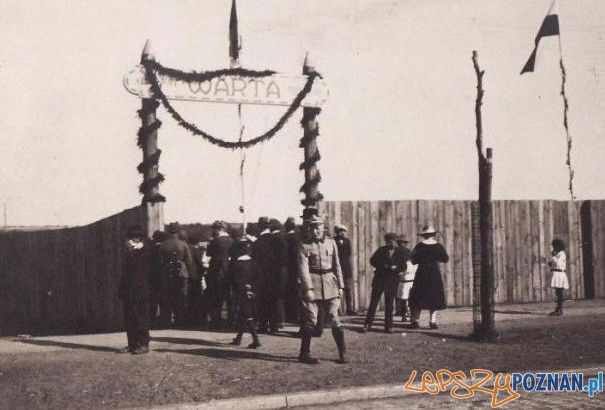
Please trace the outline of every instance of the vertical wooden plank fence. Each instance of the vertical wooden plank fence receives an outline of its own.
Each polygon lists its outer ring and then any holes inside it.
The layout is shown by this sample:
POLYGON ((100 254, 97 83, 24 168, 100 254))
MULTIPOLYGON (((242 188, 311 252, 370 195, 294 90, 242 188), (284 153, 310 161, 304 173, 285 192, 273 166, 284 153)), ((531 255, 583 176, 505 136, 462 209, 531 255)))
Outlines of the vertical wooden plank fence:
MULTIPOLYGON (((605 201, 563 201, 543 200, 523 201, 499 200, 492 202, 494 219, 494 266, 496 282, 495 300, 499 303, 552 302, 552 292, 550 288, 550 270, 546 264, 550 257, 550 243, 555 236, 563 239, 567 245, 568 265, 570 288, 565 297, 580 300, 592 291, 597 298, 605 298, 605 201), (584 254, 591 254, 592 261, 584 260, 584 254), (588 287, 585 283, 588 274, 592 282, 588 287), (590 244, 591 252, 587 252, 583 244, 590 244)), ((445 284, 447 304, 453 306, 469 306, 473 304, 472 201, 440 201, 418 200, 414 201, 376 201, 342 202, 337 208, 330 202, 320 203, 320 213, 329 221, 342 221, 349 227, 350 237, 354 244, 353 255, 357 281, 356 298, 356 308, 365 309, 369 303, 373 270, 369 263, 370 256, 383 242, 383 236, 388 231, 408 234, 411 249, 419 240, 417 234, 423 225, 432 224, 439 232, 437 238, 445 247, 450 255, 450 262, 441 266, 445 284), (337 216, 335 209, 341 210, 337 216)))
POLYGON ((122 328, 121 304, 117 294, 118 284, 121 268, 121 249, 125 233, 129 226, 142 223, 141 207, 136 207, 86 226, 54 230, 30 231, 5 231, 0 233, 0 334, 115 331, 122 328))

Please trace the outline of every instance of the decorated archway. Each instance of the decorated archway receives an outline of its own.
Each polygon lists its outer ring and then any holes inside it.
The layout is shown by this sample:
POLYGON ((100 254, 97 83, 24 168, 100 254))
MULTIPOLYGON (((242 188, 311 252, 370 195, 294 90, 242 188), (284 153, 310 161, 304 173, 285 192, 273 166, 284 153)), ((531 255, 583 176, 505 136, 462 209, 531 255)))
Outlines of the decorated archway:
MULTIPOLYGON (((143 159, 136 169, 144 176, 139 188, 145 213, 145 228, 148 235, 163 228, 163 204, 167 199, 160 193, 159 186, 165 179, 159 168, 161 151, 158 147, 158 131, 162 124, 156 113, 160 103, 176 122, 193 135, 202 138, 209 143, 222 148, 245 150, 257 144, 267 142, 277 134, 299 108, 303 107, 302 125, 303 133, 299 146, 304 152, 304 159, 299 168, 304 171, 304 183, 299 190, 305 195, 301 202, 304 208, 303 218, 317 213, 318 203, 324 198, 317 187, 321 179, 317 164, 321 157, 317 145, 319 130, 318 116, 321 111, 320 107, 328 95, 327 86, 306 54, 302 70, 302 76, 284 75, 271 70, 250 70, 241 67, 239 63, 240 41, 235 0, 232 0, 229 28, 229 53, 231 61, 230 68, 196 72, 186 72, 162 65, 152 54, 149 39, 145 44, 139 65, 125 75, 124 86, 131 93, 141 98, 142 104, 138 112, 141 122, 137 142, 143 153, 143 159), (271 128, 259 135, 243 140, 241 132, 239 141, 230 141, 211 134, 202 127, 188 121, 171 105, 172 100, 199 102, 214 102, 238 104, 275 105, 288 107, 284 113, 271 128)), ((241 212, 246 212, 242 204, 241 212)))

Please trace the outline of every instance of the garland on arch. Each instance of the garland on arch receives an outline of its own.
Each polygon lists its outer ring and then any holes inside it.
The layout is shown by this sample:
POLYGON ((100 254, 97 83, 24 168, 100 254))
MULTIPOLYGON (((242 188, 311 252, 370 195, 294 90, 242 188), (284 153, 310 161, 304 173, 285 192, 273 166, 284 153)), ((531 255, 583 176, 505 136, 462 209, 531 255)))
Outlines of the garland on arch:
POLYGON ((180 126, 186 129, 195 135, 200 136, 209 142, 223 148, 236 149, 249 148, 259 143, 264 142, 270 139, 282 128, 292 115, 300 106, 303 100, 311 90, 314 81, 316 77, 322 77, 317 73, 312 73, 307 76, 307 80, 303 88, 297 95, 288 109, 276 123, 273 127, 263 134, 246 141, 238 141, 236 142, 228 141, 218 138, 199 128, 194 124, 188 122, 175 110, 161 90, 156 74, 157 73, 169 76, 184 81, 208 81, 214 78, 226 75, 235 75, 247 77, 265 77, 274 74, 275 72, 268 70, 259 71, 240 68, 217 70, 197 73, 193 72, 189 73, 174 69, 164 67, 159 63, 153 60, 144 60, 142 63, 146 70, 146 78, 150 85, 152 93, 155 98, 159 99, 165 108, 177 122, 180 126))

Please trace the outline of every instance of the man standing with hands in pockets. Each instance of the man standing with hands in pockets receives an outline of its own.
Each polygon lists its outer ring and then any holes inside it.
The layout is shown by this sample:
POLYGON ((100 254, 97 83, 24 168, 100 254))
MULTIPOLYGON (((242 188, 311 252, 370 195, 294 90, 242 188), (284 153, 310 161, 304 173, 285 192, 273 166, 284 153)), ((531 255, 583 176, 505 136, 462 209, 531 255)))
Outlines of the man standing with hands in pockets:
POLYGON ((298 254, 298 266, 300 285, 300 292, 302 300, 303 320, 301 328, 301 345, 300 354, 298 359, 301 363, 316 364, 318 360, 310 356, 310 344, 313 331, 317 323, 318 313, 322 308, 326 322, 332 323, 332 333, 338 349, 339 355, 338 363, 347 363, 346 350, 344 334, 338 315, 338 311, 340 304, 340 299, 343 293, 344 283, 338 256, 338 251, 335 243, 332 239, 324 237, 324 222, 318 215, 312 215, 307 222, 311 233, 311 238, 301 244, 298 254))

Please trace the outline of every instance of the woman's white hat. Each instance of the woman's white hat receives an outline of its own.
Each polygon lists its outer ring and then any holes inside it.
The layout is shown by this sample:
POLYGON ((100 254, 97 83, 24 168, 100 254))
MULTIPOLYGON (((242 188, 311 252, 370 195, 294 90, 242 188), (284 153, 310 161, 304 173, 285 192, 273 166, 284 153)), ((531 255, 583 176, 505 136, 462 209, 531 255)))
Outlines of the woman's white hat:
POLYGON ((426 235, 435 234, 436 232, 436 231, 432 225, 425 225, 422 229, 422 231, 418 234, 421 235, 426 235))

